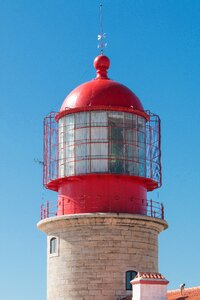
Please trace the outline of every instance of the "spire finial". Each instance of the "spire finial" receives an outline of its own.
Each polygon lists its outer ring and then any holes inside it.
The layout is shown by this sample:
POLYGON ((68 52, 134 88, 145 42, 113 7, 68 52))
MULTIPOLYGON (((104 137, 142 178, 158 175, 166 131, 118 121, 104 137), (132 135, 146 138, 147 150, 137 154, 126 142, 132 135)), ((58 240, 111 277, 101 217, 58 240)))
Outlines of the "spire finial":
POLYGON ((100 31, 97 38, 98 38, 98 47, 100 50, 101 55, 103 55, 103 51, 104 49, 107 45, 106 41, 105 43, 104 40, 106 37, 106 33, 103 33, 102 17, 102 0, 100 0, 100 31))
POLYGON ((97 74, 96 79, 110 79, 107 76, 107 70, 109 69, 110 65, 110 61, 108 57, 102 54, 98 56, 97 56, 94 61, 94 66, 97 71, 97 74))

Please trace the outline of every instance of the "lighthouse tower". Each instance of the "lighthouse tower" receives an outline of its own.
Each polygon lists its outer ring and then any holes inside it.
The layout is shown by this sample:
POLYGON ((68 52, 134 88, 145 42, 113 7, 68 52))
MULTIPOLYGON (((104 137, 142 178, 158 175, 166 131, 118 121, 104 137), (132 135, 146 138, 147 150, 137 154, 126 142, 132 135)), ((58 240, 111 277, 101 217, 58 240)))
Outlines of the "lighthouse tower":
POLYGON ((160 120, 158 116, 145 110, 137 96, 127 87, 108 78, 107 71, 110 65, 109 58, 103 55, 98 55, 93 62, 96 70, 96 78, 77 87, 66 97, 58 113, 52 113, 45 118, 44 127, 44 184, 46 188, 58 192, 58 200, 54 203, 48 202, 41 207, 41 220, 38 224, 38 228, 47 234, 47 300, 54 300, 101 300, 114 300, 121 299, 131 294, 131 286, 130 282, 138 272, 158 272, 158 234, 167 227, 162 204, 147 199, 147 192, 161 187, 160 138, 160 120))

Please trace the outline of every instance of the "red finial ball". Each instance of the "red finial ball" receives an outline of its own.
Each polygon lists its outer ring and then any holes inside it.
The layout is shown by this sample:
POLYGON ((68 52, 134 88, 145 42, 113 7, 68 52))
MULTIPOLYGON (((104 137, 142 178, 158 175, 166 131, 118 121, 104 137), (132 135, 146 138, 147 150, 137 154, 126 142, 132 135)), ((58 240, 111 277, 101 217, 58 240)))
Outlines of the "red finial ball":
POLYGON ((97 71, 97 77, 95 78, 99 79, 101 78, 108 79, 107 74, 107 69, 109 69, 110 65, 110 61, 108 57, 103 55, 101 55, 97 56, 94 60, 94 66, 97 71))

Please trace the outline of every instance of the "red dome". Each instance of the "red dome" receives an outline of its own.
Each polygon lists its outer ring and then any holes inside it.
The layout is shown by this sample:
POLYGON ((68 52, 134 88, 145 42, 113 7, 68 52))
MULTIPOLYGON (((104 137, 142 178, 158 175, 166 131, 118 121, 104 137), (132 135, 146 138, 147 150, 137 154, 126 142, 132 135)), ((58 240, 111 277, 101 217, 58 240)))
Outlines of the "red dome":
POLYGON ((62 105, 60 112, 61 112, 67 109, 79 108, 95 106, 113 106, 131 108, 137 110, 144 111, 143 107, 140 101, 136 95, 129 89, 125 86, 119 83, 109 79, 107 76, 107 69, 109 68, 110 62, 108 58, 104 55, 100 55, 94 59, 94 66, 97 70, 97 76, 96 78, 77 87, 67 96, 62 105))

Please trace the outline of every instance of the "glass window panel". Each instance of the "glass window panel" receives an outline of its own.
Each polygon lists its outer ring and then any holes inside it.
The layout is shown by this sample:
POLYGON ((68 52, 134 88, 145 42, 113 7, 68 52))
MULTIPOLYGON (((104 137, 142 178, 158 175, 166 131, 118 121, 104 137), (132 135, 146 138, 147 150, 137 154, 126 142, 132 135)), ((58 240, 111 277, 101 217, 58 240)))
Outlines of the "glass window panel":
POLYGON ((133 130, 131 129, 126 129, 126 141, 129 142, 133 142, 133 130))
POLYGON ((139 131, 145 132, 145 121, 144 117, 142 117, 138 116, 138 125, 139 131))
POLYGON ((50 243, 50 254, 56 253, 57 249, 57 242, 56 238, 51 238, 50 243))
POLYGON ((83 160, 79 161, 76 161, 76 174, 86 174, 90 172, 90 160, 83 160))
POLYGON ((97 126, 101 125, 103 126, 107 126, 108 122, 107 112, 97 111, 99 112, 94 111, 92 112, 91 113, 91 125, 93 126, 97 126))
POLYGON ((63 131, 64 125, 64 120, 66 119, 62 118, 60 120, 59 118, 58 124, 59 130, 62 131, 63 131))
POLYGON ((81 159, 88 158, 90 154, 90 144, 77 144, 76 147, 76 159, 81 159))
POLYGON ((151 177, 151 165, 149 160, 146 160, 146 177, 149 178, 151 177))
POLYGON ((124 172, 124 161, 122 160, 116 159, 112 159, 110 160, 109 161, 109 171, 110 173, 123 174, 124 172))
POLYGON ((92 144, 91 145, 91 157, 97 157, 95 158, 100 157, 98 158, 104 157, 108 157, 108 144, 106 143, 94 143, 92 144))
POLYGON ((124 139, 124 129, 122 127, 112 126, 109 129, 109 140, 123 141, 124 139))
POLYGON ((139 175, 143 177, 145 177, 146 173, 145 175, 145 164, 140 162, 140 166, 139 175))
POLYGON ((58 135, 58 137, 59 143, 63 143, 64 141, 64 132, 59 130, 58 135))
POLYGON ((124 113, 124 123, 125 121, 124 126, 126 128, 132 128, 132 124, 133 126, 132 122, 133 124, 132 119, 132 114, 126 113, 124 113))
POLYGON ((65 176, 64 167, 63 161, 59 163, 59 177, 64 177, 65 176))
POLYGON ((136 145, 138 141, 137 135, 137 131, 133 131, 133 143, 136 145))
POLYGON ((134 146, 133 149, 133 154, 134 152, 133 156, 135 161, 138 162, 139 160, 139 148, 134 146))
POLYGON ((133 123, 132 128, 136 130, 137 130, 137 115, 132 115, 132 119, 133 123))
POLYGON ((124 144, 122 143, 113 143, 109 144, 109 157, 116 158, 123 158, 124 156, 124 144))
POLYGON ((74 153, 75 147, 73 146, 66 146, 66 159, 70 160, 74 159, 74 153))
POLYGON ((106 140, 107 142, 108 136, 108 127, 94 127, 92 128, 91 129, 91 139, 92 141, 99 140, 106 140))
POLYGON ((91 162, 91 172, 97 173, 108 172, 108 160, 106 159, 95 159, 97 160, 92 159, 91 162))
POLYGON ((117 127, 118 126, 114 127, 111 127, 110 130, 110 137, 112 141, 122 141, 124 140, 124 136, 123 133, 124 129, 121 127, 117 127))
POLYGON ((130 161, 126 160, 125 165, 125 173, 131 175, 133 175, 134 171, 133 170, 133 161, 130 161))
POLYGON ((137 272, 132 270, 128 271, 126 273, 126 290, 132 290, 132 286, 130 282, 131 281, 134 279, 137 274, 137 272))
POLYGON ((145 133, 141 132, 139 132, 139 143, 140 143, 144 144, 145 142, 145 133))
POLYGON ((123 129, 124 114, 121 112, 109 112, 108 122, 109 128, 109 140, 123 141, 124 139, 124 127, 123 129))
POLYGON ((66 176, 70 176, 74 175, 74 162, 73 161, 71 162, 66 161, 66 176))
POLYGON ((129 144, 127 144, 126 147, 126 158, 131 159, 135 158, 134 157, 134 151, 133 153, 134 146, 133 146, 129 144))
POLYGON ((119 112, 111 111, 113 112, 108 112, 108 124, 112 126, 112 125, 123 126, 124 117, 124 113, 123 112, 119 112))
POLYGON ((125 132, 126 136, 126 140, 127 142, 136 143, 137 139, 137 132, 135 130, 131 129, 126 129, 126 134, 125 132))
POLYGON ((76 142, 82 141, 85 140, 85 141, 89 140, 90 136, 90 129, 89 127, 87 128, 82 128, 76 129, 76 142))
POLYGON ((139 163, 135 162, 133 164, 133 172, 135 176, 139 176, 139 163))
POLYGON ((64 148, 60 148, 59 151, 59 159, 61 159, 61 161, 64 157, 64 148))
POLYGON ((74 142, 74 129, 68 129, 65 133, 65 142, 69 144, 73 144, 74 142))
POLYGON ((145 154, 145 149, 141 148, 139 150, 139 161, 141 162, 145 162, 146 154, 145 156, 146 152, 145 154))
POLYGON ((74 129, 74 114, 69 114, 71 115, 66 115, 65 118, 65 125, 66 131, 72 129, 74 129))
POLYGON ((88 112, 80 112, 82 113, 77 113, 75 114, 75 118, 76 128, 78 128, 87 126, 91 125, 89 124, 90 122, 90 113, 88 112))

